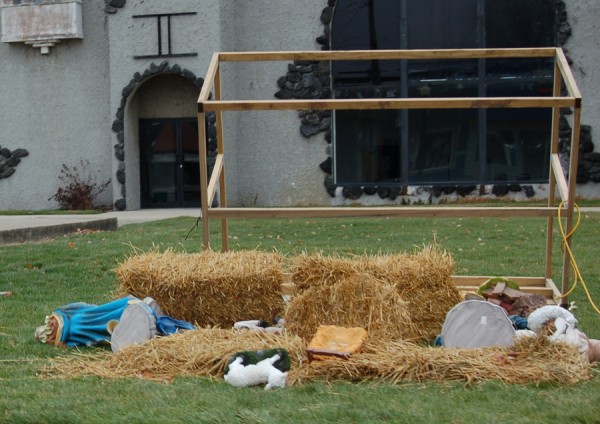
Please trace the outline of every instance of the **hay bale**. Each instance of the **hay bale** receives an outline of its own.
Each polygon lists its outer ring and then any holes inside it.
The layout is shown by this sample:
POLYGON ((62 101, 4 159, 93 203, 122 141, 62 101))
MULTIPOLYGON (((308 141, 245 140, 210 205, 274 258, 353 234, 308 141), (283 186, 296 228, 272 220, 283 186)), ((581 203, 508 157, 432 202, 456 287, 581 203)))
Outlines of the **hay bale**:
POLYGON ((370 340, 390 340, 399 338, 410 339, 417 331, 408 313, 408 304, 398 295, 396 287, 388 282, 382 281, 367 273, 358 273, 327 284, 316 284, 306 287, 293 297, 285 311, 286 326, 287 330, 307 340, 311 339, 319 325, 334 325, 344 327, 361 327, 367 330, 370 340))
POLYGON ((130 294, 140 298, 149 296, 155 299, 165 314, 203 326, 232 327, 235 322, 246 319, 260 319, 271 320, 283 311, 284 305, 281 295, 281 286, 283 279, 282 266, 283 258, 277 254, 254 251, 219 253, 209 251, 195 254, 179 253, 168 250, 164 252, 149 252, 129 257, 115 269, 120 285, 118 290, 120 295, 130 294))
POLYGON ((412 254, 361 256, 349 258, 327 257, 320 254, 303 255, 294 259, 292 278, 299 294, 293 298, 285 313, 288 327, 304 337, 316 328, 315 323, 325 323, 342 326, 356 326, 360 320, 364 320, 369 316, 381 316, 383 321, 370 324, 379 327, 378 337, 423 340, 431 340, 440 332, 447 312, 462 299, 451 278, 454 262, 449 254, 435 247, 430 246, 412 254), (361 291, 365 291, 370 300, 368 308, 358 309, 353 306, 366 296, 361 291), (362 317, 353 316, 351 322, 344 319, 360 312, 362 317), (379 291, 383 292, 376 299, 371 295, 379 291), (346 315, 337 311, 350 311, 346 315), (370 308, 375 308, 375 314, 370 312, 370 308), (401 304, 404 308, 404 312, 399 311, 401 304), (378 305, 380 301, 390 305, 378 305))
POLYGON ((222 378, 227 363, 231 356, 240 351, 254 351, 268 349, 275 347, 284 349, 288 352, 292 367, 297 368, 306 360, 303 353, 305 346, 300 337, 284 334, 280 335, 225 329, 210 328, 178 333, 165 337, 157 337, 142 344, 127 346, 116 354, 103 350, 97 350, 89 354, 79 354, 55 358, 40 371, 43 378, 74 378, 84 376, 95 376, 105 378, 113 378, 135 377, 161 381, 170 381, 177 376, 222 378))

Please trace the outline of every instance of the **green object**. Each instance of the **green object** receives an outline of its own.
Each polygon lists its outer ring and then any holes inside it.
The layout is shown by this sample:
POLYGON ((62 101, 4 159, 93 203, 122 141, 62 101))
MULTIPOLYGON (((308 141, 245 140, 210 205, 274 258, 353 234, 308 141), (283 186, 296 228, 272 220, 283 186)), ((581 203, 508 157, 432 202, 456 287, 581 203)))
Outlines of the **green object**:
POLYGON ((255 351, 240 351, 233 355, 229 360, 226 367, 225 374, 229 373, 229 366, 236 358, 241 357, 243 358, 242 365, 246 366, 252 364, 256 364, 265 359, 270 358, 279 353, 280 358, 273 364, 275 368, 279 369, 280 371, 285 372, 290 369, 291 363, 288 352, 284 349, 280 348, 273 348, 275 349, 270 349, 255 351))
POLYGON ((488 280, 479 286, 477 293, 478 295, 482 296, 484 291, 490 288, 494 287, 499 283, 505 283, 507 287, 512 289, 519 290, 520 289, 517 283, 512 280, 508 279, 504 277, 495 277, 488 280))

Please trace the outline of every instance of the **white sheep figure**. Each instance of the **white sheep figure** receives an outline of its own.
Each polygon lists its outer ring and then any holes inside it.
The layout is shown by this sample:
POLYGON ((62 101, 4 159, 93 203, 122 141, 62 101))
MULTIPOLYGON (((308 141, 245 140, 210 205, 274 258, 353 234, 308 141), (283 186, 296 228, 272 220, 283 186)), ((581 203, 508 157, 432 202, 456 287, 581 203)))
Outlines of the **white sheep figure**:
POLYGON ((225 381, 235 387, 247 387, 266 383, 265 390, 273 388, 281 388, 285 387, 287 376, 287 372, 282 372, 273 365, 279 359, 281 355, 277 354, 269 358, 264 359, 256 364, 242 365, 243 357, 237 357, 234 361, 229 364, 229 371, 224 377, 225 381))
POLYGON ((572 313, 562 307, 555 305, 547 305, 533 311, 528 318, 528 328, 538 333, 548 321, 554 322, 558 318, 562 318, 571 326, 576 327, 578 322, 572 313))

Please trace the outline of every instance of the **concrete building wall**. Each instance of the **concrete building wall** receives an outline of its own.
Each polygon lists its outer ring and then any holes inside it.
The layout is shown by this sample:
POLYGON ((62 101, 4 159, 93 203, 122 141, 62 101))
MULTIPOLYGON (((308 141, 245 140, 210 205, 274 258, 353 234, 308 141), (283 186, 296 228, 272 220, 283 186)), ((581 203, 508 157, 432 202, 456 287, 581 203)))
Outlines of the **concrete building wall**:
MULTIPOLYGON (((191 71, 196 77, 203 77, 213 52, 220 50, 221 25, 221 13, 219 1, 215 0, 203 2, 200 9, 196 0, 179 0, 172 2, 151 0, 143 2, 128 2, 126 6, 109 16, 110 71, 111 75, 110 88, 110 109, 114 120, 124 100, 123 91, 136 76, 165 61, 171 67, 176 65, 183 70, 191 71), (197 53, 188 57, 138 58, 134 56, 154 55, 158 53, 158 19, 153 17, 137 18, 133 16, 172 13, 187 13, 196 11, 195 15, 171 16, 170 40, 172 53, 197 53)), ((113 193, 113 201, 125 198, 127 202, 126 209, 136 209, 140 208, 138 135, 137 120, 140 116, 138 110, 147 110, 148 106, 138 102, 145 100, 136 98, 136 91, 144 84, 151 84, 147 81, 143 81, 126 98, 124 123, 125 157, 123 162, 113 157, 113 175, 125 165, 125 184, 115 186, 113 193)), ((161 21, 162 53, 168 54, 167 23, 164 17, 161 21)), ((117 143, 116 135, 112 133, 113 144, 117 143)), ((195 116, 195 109, 190 116, 195 116)))
MULTIPOLYGON (((572 71, 582 95, 582 124, 591 126, 592 136, 595 146, 595 151, 600 151, 600 97, 598 89, 600 85, 600 3, 596 0, 566 0, 567 11, 572 29, 572 34, 565 46, 568 56, 573 60, 572 71)), ((577 189, 578 195, 589 198, 600 198, 600 188, 599 183, 579 184, 577 189)))
MULTIPOLYGON (((206 0, 200 3, 195 0, 164 0, 129 1, 107 14, 104 1, 82 0, 84 39, 63 40, 43 56, 39 50, 21 43, 0 43, 0 148, 27 149, 30 155, 22 159, 12 176, 0 179, 0 209, 52 209, 58 205, 48 199, 60 185, 58 178, 61 165, 78 166, 81 160, 90 161, 91 169, 100 182, 112 178, 113 186, 98 199, 107 205, 126 198, 126 209, 140 208, 138 132, 138 118, 155 114, 149 102, 148 90, 160 92, 165 86, 152 86, 160 81, 144 77, 145 72, 165 61, 203 79, 214 51, 320 50, 315 38, 324 32, 320 17, 327 0, 266 1, 206 0), (157 21, 153 18, 133 18, 138 15, 197 12, 193 15, 173 17, 171 38, 173 53, 194 52, 196 56, 140 59, 133 57, 157 53, 157 21), (124 159, 115 154, 115 145, 124 142, 124 159), (114 122, 122 119, 123 132, 114 131, 114 122), (115 177, 120 173, 126 177, 123 184, 115 177)), ((225 112, 225 164, 229 205, 235 206, 283 206, 336 204, 347 202, 339 196, 331 199, 323 187, 324 174, 318 166, 330 153, 322 133, 307 139, 299 133, 300 122, 297 111, 225 112)), ((591 125, 596 151, 600 151, 600 125, 595 121, 600 112, 600 96, 595 93, 600 84, 600 30, 600 3, 595 0, 567 0, 567 11, 573 32, 566 45, 569 55, 574 61, 574 73, 584 98, 582 124, 591 125)), ((255 99, 273 99, 278 78, 286 74, 288 62, 224 64, 222 85, 224 98, 255 99)), ((600 197, 598 183, 580 185, 578 192, 588 197, 600 197)), ((191 98, 187 96, 185 109, 192 115, 191 98)), ((163 25, 163 46, 166 50, 166 29, 163 25)), ((374 199, 360 199, 366 204, 374 199)))
MULTIPOLYGON (((326 158, 326 144, 321 134, 308 141, 300 135, 297 111, 260 112, 226 112, 226 159, 228 190, 231 203, 242 206, 292 206, 326 204, 330 199, 323 187, 323 174, 317 166, 326 158)), ((314 39, 323 31, 319 17, 326 2, 319 0, 301 0, 276 4, 266 0, 256 0, 251 2, 237 2, 231 20, 237 24, 232 39, 228 41, 234 51, 307 51, 320 49, 314 39)), ((274 99, 273 94, 278 91, 277 80, 287 72, 288 62, 278 62, 226 63, 223 87, 224 95, 244 99, 274 99)))
MULTIPOLYGON (((57 207, 56 202, 48 200, 60 185, 58 178, 62 164, 80 167, 80 161, 89 161, 91 165, 88 171, 102 182, 112 177, 111 166, 111 138, 106 129, 110 127, 109 96, 108 40, 103 1, 83 0, 83 39, 63 40, 43 56, 39 49, 20 43, 0 43, 0 146, 11 150, 22 148, 29 152, 29 156, 23 158, 16 168, 16 172, 8 178, 0 179, 0 209, 48 209, 57 207)), ((98 200, 110 205, 112 195, 109 188, 98 200)))

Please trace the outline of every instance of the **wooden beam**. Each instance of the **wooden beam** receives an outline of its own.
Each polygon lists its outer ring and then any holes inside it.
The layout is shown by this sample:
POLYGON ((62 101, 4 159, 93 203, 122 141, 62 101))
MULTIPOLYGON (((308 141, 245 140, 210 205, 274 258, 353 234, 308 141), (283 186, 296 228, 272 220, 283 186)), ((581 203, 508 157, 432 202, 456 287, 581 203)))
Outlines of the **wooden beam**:
POLYGON ((579 106, 581 102, 582 97, 577 85, 573 76, 567 60, 562 49, 558 48, 556 51, 556 57, 559 68, 566 87, 571 97, 578 99, 579 106))
POLYGON ((203 103, 204 111, 239 111, 262 110, 373 110, 398 109, 449 109, 482 108, 541 108, 564 107, 575 107, 576 103, 575 99, 570 97, 525 97, 519 98, 501 97, 487 98, 466 97, 462 98, 392 98, 350 99, 270 100, 208 100, 203 103))
POLYGON ((325 60, 370 60, 377 59, 381 60, 422 59, 465 59, 488 58, 518 58, 541 57, 554 57, 556 53, 556 48, 521 48, 517 49, 452 49, 430 50, 346 50, 324 51, 282 51, 260 52, 219 52, 219 58, 221 62, 267 61, 310 60, 314 61, 325 60))
POLYGON ((569 194, 568 185, 564 175, 564 171, 558 154, 554 152, 551 156, 551 167, 553 171, 554 178, 556 179, 556 188, 557 186, 562 201, 569 202, 569 194))
POLYGON ((259 218, 295 218, 312 217, 316 218, 351 217, 437 217, 441 218, 464 217, 543 217, 556 216, 557 212, 556 208, 538 207, 414 207, 324 207, 302 208, 244 208, 209 208, 208 213, 208 218, 241 218, 246 219, 259 218))
POLYGON ((201 89, 200 94, 198 98, 198 104, 199 112, 203 112, 202 104, 209 99, 210 95, 210 91, 214 84, 215 76, 219 71, 219 53, 213 53, 204 81, 203 85, 201 89))
POLYGON ((210 179, 207 190, 208 196, 208 202, 210 206, 213 202, 216 191, 217 183, 220 179, 220 176, 223 170, 223 154, 217 154, 215 162, 210 179))

